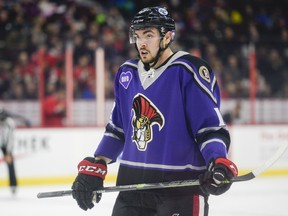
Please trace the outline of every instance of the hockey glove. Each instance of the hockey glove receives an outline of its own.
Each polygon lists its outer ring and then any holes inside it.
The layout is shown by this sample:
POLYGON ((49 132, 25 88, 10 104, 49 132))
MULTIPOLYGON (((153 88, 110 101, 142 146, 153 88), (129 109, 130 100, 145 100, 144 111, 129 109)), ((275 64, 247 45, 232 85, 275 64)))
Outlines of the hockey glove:
POLYGON ((210 163, 207 171, 199 176, 200 186, 200 187, 204 193, 209 194, 215 195, 219 195, 224 193, 231 187, 232 183, 223 183, 223 181, 230 180, 232 176, 233 177, 238 175, 238 170, 235 164, 231 161, 225 158, 217 158, 216 160, 210 163))
MULTIPOLYGON (((72 193, 73 197, 77 202, 80 208, 84 210, 90 209, 94 207, 93 200, 93 195, 94 197, 93 191, 103 188, 103 181, 107 173, 107 166, 105 160, 96 160, 92 157, 87 157, 78 164, 78 175, 75 180, 72 186, 72 193)), ((100 193, 96 193, 96 204, 101 200, 102 194, 100 193)))

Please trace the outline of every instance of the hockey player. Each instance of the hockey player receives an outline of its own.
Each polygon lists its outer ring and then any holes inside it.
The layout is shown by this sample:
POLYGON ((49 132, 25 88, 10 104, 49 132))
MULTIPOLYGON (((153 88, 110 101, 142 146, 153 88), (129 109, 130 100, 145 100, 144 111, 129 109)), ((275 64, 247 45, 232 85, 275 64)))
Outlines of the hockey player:
MULTIPOLYGON (((117 185, 121 185, 162 182, 191 179, 200 179, 201 187, 183 187, 126 192, 120 192, 116 200, 113 210, 112 216, 124 216, 131 215, 135 216, 202 215, 208 216, 208 200, 209 194, 219 195, 225 192, 230 188, 231 184, 225 184, 221 182, 237 175, 237 166, 227 158, 227 153, 230 143, 230 136, 219 110, 220 104, 219 88, 212 70, 206 62, 183 51, 173 52, 170 46, 175 37, 175 22, 164 7, 150 7, 143 9, 135 15, 131 23, 129 35, 131 43, 135 44, 140 58, 126 61, 120 68, 115 78, 115 102, 110 119, 103 137, 93 157, 87 157, 78 164, 78 174, 72 186, 74 199, 83 210, 91 209, 94 205, 92 201, 92 191, 101 188, 107 172, 107 164, 119 161, 120 165, 117 178, 117 185)), ((96 202, 100 202, 101 194, 96 194, 96 202)))

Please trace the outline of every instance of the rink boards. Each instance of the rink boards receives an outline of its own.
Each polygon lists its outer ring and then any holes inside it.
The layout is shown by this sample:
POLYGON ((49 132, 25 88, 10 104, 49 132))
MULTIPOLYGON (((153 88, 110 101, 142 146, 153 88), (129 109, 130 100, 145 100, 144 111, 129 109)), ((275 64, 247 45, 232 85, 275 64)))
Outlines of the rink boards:
MULTIPOLYGON (((15 163, 18 180, 20 185, 31 185, 72 183, 77 173, 77 165, 80 160, 87 156, 92 156, 104 132, 104 128, 90 128, 49 128, 17 129, 14 150, 15 163)), ((238 166, 240 173, 245 173, 267 161, 280 145, 288 142, 288 125, 258 125, 256 126, 240 125, 231 127, 230 128, 232 142, 229 156, 238 166)), ((281 159, 276 162, 263 176, 279 175, 283 176, 288 174, 288 152, 286 152, 281 159)), ((8 172, 1 154, 0 159, 0 187, 8 184, 7 178, 8 172)), ((107 178, 107 181, 111 182, 115 181, 118 166, 117 162, 109 166, 107 178)))

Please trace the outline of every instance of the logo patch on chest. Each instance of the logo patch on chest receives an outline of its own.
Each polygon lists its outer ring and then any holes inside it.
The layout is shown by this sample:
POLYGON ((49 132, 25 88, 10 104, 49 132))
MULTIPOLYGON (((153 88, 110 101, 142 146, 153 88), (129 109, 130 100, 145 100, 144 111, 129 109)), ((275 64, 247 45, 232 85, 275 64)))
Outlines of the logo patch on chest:
POLYGON ((132 120, 133 132, 132 140, 135 142, 139 151, 146 151, 147 147, 147 144, 153 140, 153 133, 152 126, 156 124, 159 128, 159 132, 161 130, 164 125, 164 118, 162 114, 154 104, 147 98, 143 95, 139 94, 134 97, 133 103, 133 107, 134 115, 132 120))
POLYGON ((127 89, 132 79, 132 73, 129 71, 125 72, 122 72, 119 79, 120 84, 126 89, 127 89))

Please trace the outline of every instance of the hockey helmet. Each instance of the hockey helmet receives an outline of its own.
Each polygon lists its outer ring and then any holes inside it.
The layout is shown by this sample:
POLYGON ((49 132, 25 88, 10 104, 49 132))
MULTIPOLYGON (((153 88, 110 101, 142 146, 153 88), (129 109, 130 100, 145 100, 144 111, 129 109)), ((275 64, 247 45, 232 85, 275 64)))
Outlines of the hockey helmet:
POLYGON ((161 7, 147 7, 138 12, 134 17, 131 23, 130 29, 129 32, 129 39, 131 44, 136 42, 135 34, 135 30, 143 29, 149 27, 154 27, 158 29, 162 38, 163 38, 168 31, 172 31, 173 35, 172 36, 172 40, 174 39, 175 31, 175 22, 166 9, 167 8, 161 7))

